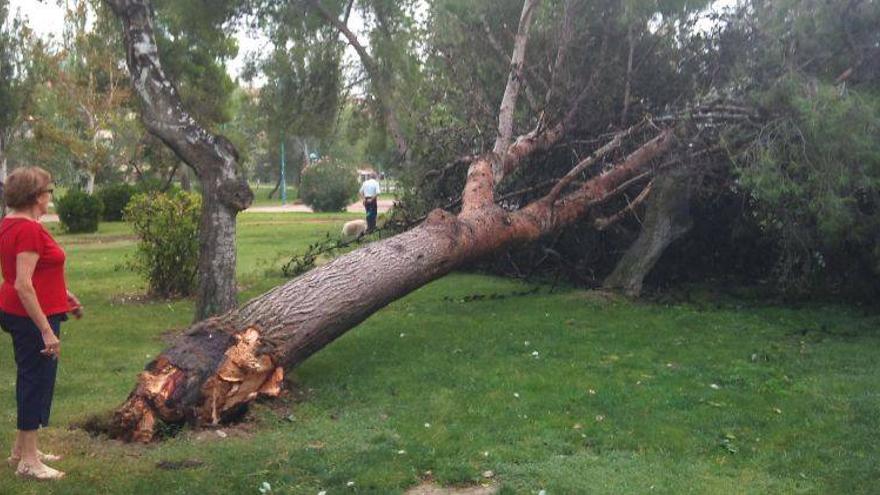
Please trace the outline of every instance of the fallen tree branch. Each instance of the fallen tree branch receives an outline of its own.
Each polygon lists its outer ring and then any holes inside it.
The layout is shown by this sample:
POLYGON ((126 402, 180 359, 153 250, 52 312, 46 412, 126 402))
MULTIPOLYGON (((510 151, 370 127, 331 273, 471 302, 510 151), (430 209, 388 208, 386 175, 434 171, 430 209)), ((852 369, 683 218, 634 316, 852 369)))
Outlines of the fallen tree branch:
POLYGON ((602 231, 606 229, 613 224, 618 222, 624 218, 629 213, 634 212, 635 208, 644 202, 651 192, 653 181, 647 184, 642 190, 638 196, 625 207, 613 214, 605 217, 600 217, 593 220, 593 225, 597 230, 602 231))

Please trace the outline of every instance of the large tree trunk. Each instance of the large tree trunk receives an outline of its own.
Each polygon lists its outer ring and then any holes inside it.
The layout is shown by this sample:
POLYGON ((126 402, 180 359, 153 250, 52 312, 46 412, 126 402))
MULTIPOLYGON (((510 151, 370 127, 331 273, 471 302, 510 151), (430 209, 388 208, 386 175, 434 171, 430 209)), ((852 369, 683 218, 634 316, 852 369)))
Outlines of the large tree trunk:
POLYGON ((619 291, 636 298, 641 294, 643 281, 653 268, 668 246, 692 229, 692 219, 689 208, 690 200, 690 190, 685 171, 673 171, 657 178, 650 198, 647 203, 647 209, 640 234, 617 264, 614 270, 603 282, 603 287, 610 290, 619 291))
MULTIPOLYGON (((622 138, 632 135, 633 128, 621 133, 573 168, 547 195, 513 212, 496 206, 496 186, 531 156, 555 148, 572 126, 577 112, 571 110, 555 127, 542 126, 513 140, 510 136, 519 83, 515 74, 521 72, 529 20, 538 0, 526 0, 515 46, 512 69, 499 118, 499 134, 495 150, 471 161, 458 215, 435 209, 419 227, 353 251, 278 287, 228 313, 196 323, 180 336, 139 375, 137 387, 115 414, 111 426, 113 436, 129 440, 150 441, 159 422, 217 423, 234 415, 259 395, 278 395, 283 374, 391 302, 473 260, 477 260, 513 244, 533 241, 580 220, 651 173, 653 160, 667 152, 674 141, 672 130, 666 129, 631 152, 613 168, 585 182, 576 182, 588 167, 621 147, 622 138)), ((206 210, 215 199, 206 192, 206 210)), ((572 104, 576 109, 585 91, 572 104)))
POLYGON ((250 205, 254 195, 238 171, 236 150, 225 137, 211 134, 199 125, 184 109, 176 89, 163 73, 153 32, 150 0, 104 0, 122 22, 128 65, 133 86, 143 103, 143 120, 147 129, 172 149, 196 174, 202 184, 203 204, 200 225, 200 255, 197 288, 196 320, 223 313, 234 308, 236 304, 235 273, 235 222, 237 213, 250 205))

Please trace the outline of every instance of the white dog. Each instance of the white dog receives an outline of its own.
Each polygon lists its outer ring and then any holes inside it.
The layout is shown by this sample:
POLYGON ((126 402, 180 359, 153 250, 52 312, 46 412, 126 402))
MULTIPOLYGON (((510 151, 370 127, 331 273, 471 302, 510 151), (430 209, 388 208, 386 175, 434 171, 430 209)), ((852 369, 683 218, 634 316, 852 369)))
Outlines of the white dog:
POLYGON ((342 236, 345 238, 356 237, 360 237, 366 232, 367 228, 367 221, 360 219, 356 220, 353 220, 345 223, 342 228, 342 236))

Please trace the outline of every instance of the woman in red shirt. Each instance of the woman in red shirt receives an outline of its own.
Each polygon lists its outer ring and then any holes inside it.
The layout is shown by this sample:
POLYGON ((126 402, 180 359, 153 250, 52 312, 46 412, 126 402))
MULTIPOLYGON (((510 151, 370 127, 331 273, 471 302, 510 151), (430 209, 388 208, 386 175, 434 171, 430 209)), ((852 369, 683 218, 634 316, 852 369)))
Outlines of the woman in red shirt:
POLYGON ((7 177, 4 194, 5 204, 13 210, 0 222, 0 267, 4 280, 0 288, 0 327, 12 336, 17 371, 16 396, 18 411, 18 434, 8 461, 20 477, 44 480, 59 479, 65 474, 46 465, 43 461, 58 461, 60 457, 40 452, 37 447, 37 431, 48 424, 60 348, 60 325, 69 311, 79 318, 82 310, 78 300, 67 290, 64 272, 65 253, 39 222, 39 218, 47 213, 52 194, 51 175, 40 167, 18 168, 7 177))

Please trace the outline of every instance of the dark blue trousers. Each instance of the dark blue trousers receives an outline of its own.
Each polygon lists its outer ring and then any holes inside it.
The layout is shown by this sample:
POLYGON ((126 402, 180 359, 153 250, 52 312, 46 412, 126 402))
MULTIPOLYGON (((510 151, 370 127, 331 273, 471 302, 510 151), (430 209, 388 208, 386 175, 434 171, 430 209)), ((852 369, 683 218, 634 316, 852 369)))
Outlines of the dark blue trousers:
MULTIPOLYGON (((11 334, 17 368, 16 394, 18 418, 17 429, 29 432, 48 425, 57 370, 57 359, 45 356, 40 353, 44 348, 41 332, 30 318, 13 315, 0 311, 0 328, 11 334)), ((56 336, 60 338, 60 324, 67 319, 66 314, 50 315, 48 320, 56 336)))
POLYGON ((374 230, 376 226, 377 217, 378 213, 377 208, 377 198, 372 198, 370 199, 365 199, 364 205, 366 212, 366 219, 368 226, 368 231, 374 230))

